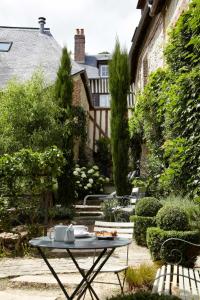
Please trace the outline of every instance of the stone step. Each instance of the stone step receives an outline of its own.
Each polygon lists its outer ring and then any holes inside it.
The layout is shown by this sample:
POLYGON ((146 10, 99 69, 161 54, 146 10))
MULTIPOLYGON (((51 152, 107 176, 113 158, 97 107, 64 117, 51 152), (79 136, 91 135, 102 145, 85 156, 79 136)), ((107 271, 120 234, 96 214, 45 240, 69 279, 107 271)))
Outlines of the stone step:
POLYGON ((77 211, 76 214, 78 216, 90 217, 103 216, 103 212, 99 211, 87 211, 83 210, 85 211, 77 211))
POLYGON ((77 211, 99 211, 101 210, 101 206, 99 205, 75 205, 76 212, 77 211))

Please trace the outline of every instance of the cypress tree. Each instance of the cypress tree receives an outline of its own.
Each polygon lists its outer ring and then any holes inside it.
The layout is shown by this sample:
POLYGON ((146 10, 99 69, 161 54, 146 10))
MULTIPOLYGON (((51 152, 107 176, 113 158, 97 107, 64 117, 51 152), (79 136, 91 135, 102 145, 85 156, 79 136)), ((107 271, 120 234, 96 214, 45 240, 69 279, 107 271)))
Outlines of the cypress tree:
POLYGON ((121 50, 120 44, 117 39, 112 59, 109 65, 109 85, 111 96, 111 148, 112 152, 113 172, 113 177, 117 195, 127 195, 128 191, 128 184, 127 180, 128 170, 128 153, 129 141, 128 120, 127 97, 129 90, 129 76, 128 55, 126 50, 121 50))
POLYGON ((69 206, 73 203, 74 197, 73 166, 74 168, 73 157, 73 149, 74 145, 73 140, 73 127, 69 125, 72 124, 72 103, 73 83, 71 75, 71 63, 70 56, 68 52, 66 47, 64 47, 62 53, 61 61, 60 66, 57 73, 57 77, 55 85, 55 97, 60 107, 60 111, 59 120, 63 128, 63 132, 60 144, 60 146, 66 159, 67 163, 65 167, 63 167, 63 171, 62 175, 58 179, 58 202, 65 206, 69 206))

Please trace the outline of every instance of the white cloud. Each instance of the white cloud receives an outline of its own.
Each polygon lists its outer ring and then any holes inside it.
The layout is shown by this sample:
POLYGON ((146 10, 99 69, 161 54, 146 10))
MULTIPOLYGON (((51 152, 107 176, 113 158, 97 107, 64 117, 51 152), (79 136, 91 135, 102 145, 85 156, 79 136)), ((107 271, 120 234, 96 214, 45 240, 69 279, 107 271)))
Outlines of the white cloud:
POLYGON ((84 28, 86 36, 86 52, 91 53, 97 53, 103 51, 113 51, 116 36, 118 35, 121 44, 126 46, 129 51, 134 30, 138 23, 140 18, 140 11, 136 10, 137 0, 0 0, 0 14, 1 26, 19 26, 36 27, 38 26, 37 19, 40 15, 46 17, 47 21, 47 27, 50 27, 53 35, 58 42, 62 45, 66 44, 73 53, 75 28, 84 28))

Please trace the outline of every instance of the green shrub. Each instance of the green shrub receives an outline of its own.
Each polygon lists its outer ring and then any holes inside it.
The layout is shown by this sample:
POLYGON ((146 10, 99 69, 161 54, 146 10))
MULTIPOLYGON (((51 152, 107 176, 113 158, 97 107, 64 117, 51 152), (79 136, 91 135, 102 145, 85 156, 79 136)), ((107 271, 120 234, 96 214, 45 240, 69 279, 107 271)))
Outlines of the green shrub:
POLYGON ((144 264, 141 264, 137 267, 129 267, 126 272, 125 278, 127 283, 128 283, 129 289, 130 290, 134 289, 135 288, 151 288, 156 275, 157 268, 155 265, 151 264, 147 264, 143 263, 144 264))
POLYGON ((198 198, 196 198, 193 200, 192 200, 187 196, 178 195, 170 194, 169 196, 163 199, 161 199, 161 203, 165 206, 181 207, 185 212, 188 216, 189 220, 189 225, 191 229, 191 230, 200 229, 199 218, 200 220, 200 208, 198 202, 198 198))
POLYGON ((145 216, 152 217, 156 216, 156 215, 158 211, 162 206, 161 202, 157 199, 153 197, 145 197, 141 199, 136 203, 136 207, 135 209, 136 215, 141 216, 145 216))
POLYGON ((189 228, 189 222, 187 214, 182 209, 177 207, 172 207, 169 206, 161 208, 157 214, 156 218, 157 226, 164 230, 178 230, 176 231, 182 230, 180 231, 188 230, 189 228))
POLYGON ((110 298, 110 300, 179 300, 181 299, 175 296, 164 295, 154 294, 153 294, 149 292, 137 292, 137 293, 126 295, 121 295, 110 298))
POLYGON ((148 227, 152 227, 156 226, 156 221, 155 217, 151 217, 135 216, 131 216, 130 219, 130 221, 134 222, 134 237, 136 241, 137 244, 143 246, 147 246, 146 239, 146 232, 148 227))
POLYGON ((186 243, 179 241, 170 241, 160 249, 163 242, 170 238, 176 238, 183 239, 190 242, 194 243, 198 243, 200 239, 200 235, 198 231, 165 231, 159 228, 147 228, 147 244, 149 249, 151 253, 152 259, 155 261, 162 259, 165 263, 174 263, 181 262, 182 265, 187 266, 193 266, 195 262, 197 254, 195 248, 187 245, 186 243), (172 252, 173 249, 177 249, 177 250, 172 252))

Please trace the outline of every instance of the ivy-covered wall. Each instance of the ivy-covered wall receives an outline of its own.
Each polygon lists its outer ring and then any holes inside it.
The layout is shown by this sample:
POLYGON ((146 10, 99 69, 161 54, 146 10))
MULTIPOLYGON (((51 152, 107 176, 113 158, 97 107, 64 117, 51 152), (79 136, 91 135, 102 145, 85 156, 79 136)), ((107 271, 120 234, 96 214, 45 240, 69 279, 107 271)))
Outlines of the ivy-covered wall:
MULTIPOLYGON (((192 196, 200 196, 200 124, 199 120, 200 116, 200 31, 200 0, 193 0, 190 5, 189 9, 181 15, 176 25, 171 31, 169 41, 165 51, 165 57, 167 64, 166 69, 159 69, 150 75, 148 82, 143 92, 139 97, 138 102, 133 116, 130 122, 130 130, 133 141, 137 139, 137 144, 141 144, 145 142, 148 148, 148 156, 147 156, 149 192, 160 193, 180 192, 185 194, 188 193, 192 196)), ((133 148, 138 146, 133 143, 133 148)))

